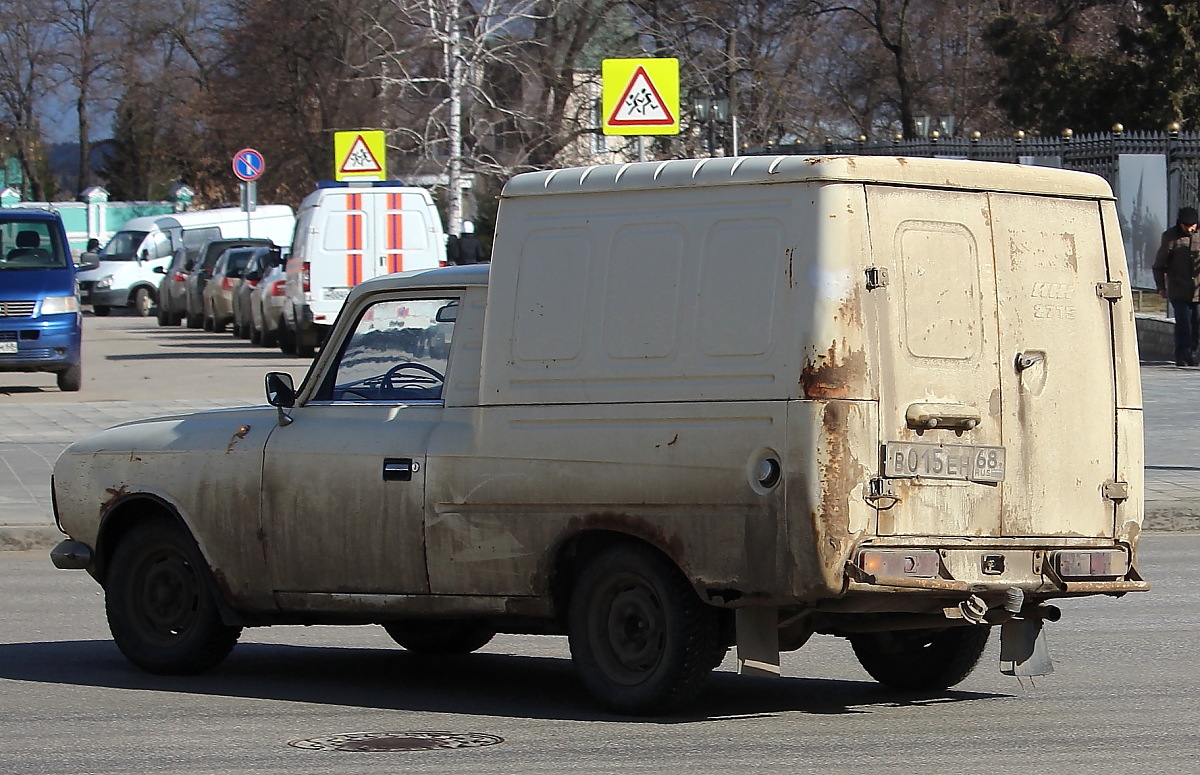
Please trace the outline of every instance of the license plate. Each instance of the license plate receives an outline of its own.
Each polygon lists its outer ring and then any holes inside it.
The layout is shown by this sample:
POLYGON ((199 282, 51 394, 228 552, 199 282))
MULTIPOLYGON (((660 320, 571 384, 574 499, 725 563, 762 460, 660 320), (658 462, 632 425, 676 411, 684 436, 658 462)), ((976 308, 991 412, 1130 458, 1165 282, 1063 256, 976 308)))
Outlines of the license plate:
POLYGON ((0 354, 16 354, 18 351, 18 343, 15 341, 0 341, 0 354))
POLYGON ((891 478, 920 478, 962 480, 992 483, 1003 482, 1005 477, 1005 451, 1004 447, 966 445, 896 442, 887 442, 884 446, 884 476, 891 478))
POLYGON ((346 299, 350 289, 345 287, 324 287, 322 297, 326 301, 342 301, 346 299))

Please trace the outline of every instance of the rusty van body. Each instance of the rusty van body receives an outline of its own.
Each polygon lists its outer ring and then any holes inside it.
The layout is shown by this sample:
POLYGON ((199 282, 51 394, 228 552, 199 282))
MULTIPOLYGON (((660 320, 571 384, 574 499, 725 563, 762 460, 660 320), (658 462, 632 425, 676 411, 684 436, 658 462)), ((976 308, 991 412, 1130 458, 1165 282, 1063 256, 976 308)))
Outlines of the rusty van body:
POLYGON ((378 623, 411 650, 444 653, 479 649, 496 632, 567 634, 582 682, 602 704, 622 712, 649 713, 686 703, 732 644, 742 672, 778 674, 779 651, 798 648, 815 632, 847 637, 868 673, 894 687, 928 690, 950 686, 971 673, 994 625, 1002 628, 1001 668, 1017 676, 1049 672, 1041 624, 1060 615, 1055 599, 1146 590, 1137 570, 1143 475, 1141 399, 1131 301, 1113 198, 1103 180, 1081 173, 989 163, 873 157, 754 157, 620 165, 529 173, 509 181, 502 199, 492 263, 380 277, 355 289, 308 376, 297 390, 285 374, 268 375, 269 406, 146 421, 113 428, 71 446, 55 465, 57 516, 69 538, 54 554, 59 567, 86 567, 104 587, 113 635, 131 661, 159 673, 205 670, 229 653, 241 627, 279 623, 378 623))

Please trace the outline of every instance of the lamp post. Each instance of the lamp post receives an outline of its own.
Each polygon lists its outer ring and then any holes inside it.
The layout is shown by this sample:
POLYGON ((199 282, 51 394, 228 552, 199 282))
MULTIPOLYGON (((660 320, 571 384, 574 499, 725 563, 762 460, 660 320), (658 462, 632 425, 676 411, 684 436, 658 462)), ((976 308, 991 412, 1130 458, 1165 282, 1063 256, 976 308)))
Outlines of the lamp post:
POLYGON ((705 130, 708 156, 715 156, 716 145, 715 132, 715 124, 724 124, 729 120, 729 98, 699 93, 694 93, 691 98, 693 113, 697 120, 705 130))

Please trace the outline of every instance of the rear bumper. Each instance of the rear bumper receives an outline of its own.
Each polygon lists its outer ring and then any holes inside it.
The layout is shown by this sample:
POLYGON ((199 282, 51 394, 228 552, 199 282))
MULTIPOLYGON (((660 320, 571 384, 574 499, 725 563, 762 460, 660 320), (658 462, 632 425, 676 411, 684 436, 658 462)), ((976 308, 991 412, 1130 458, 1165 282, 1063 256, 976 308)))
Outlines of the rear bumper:
POLYGON ((4 349, 11 349, 14 342, 17 352, 0 352, 0 371, 62 371, 80 362, 81 353, 81 317, 77 312, 36 318, 18 318, 0 319, 0 342, 6 343, 4 349))

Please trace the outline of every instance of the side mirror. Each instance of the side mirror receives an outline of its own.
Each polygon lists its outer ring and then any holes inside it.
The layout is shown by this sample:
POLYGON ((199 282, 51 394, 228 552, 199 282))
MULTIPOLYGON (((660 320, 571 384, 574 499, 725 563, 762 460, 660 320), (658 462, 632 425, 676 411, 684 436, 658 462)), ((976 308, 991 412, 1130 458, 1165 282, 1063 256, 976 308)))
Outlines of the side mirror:
POLYGON ((284 426, 288 425, 293 421, 283 410, 295 406, 296 396, 293 380, 289 373, 281 372, 268 372, 265 378, 265 385, 268 404, 277 408, 279 425, 284 426))
POLYGON ((100 261, 100 257, 97 253, 91 252, 84 252, 79 257, 79 261, 77 265, 77 271, 83 271, 98 268, 100 261))
POLYGON ((166 275, 166 267, 162 266, 156 266, 152 268, 152 272, 157 274, 161 274, 166 275))

